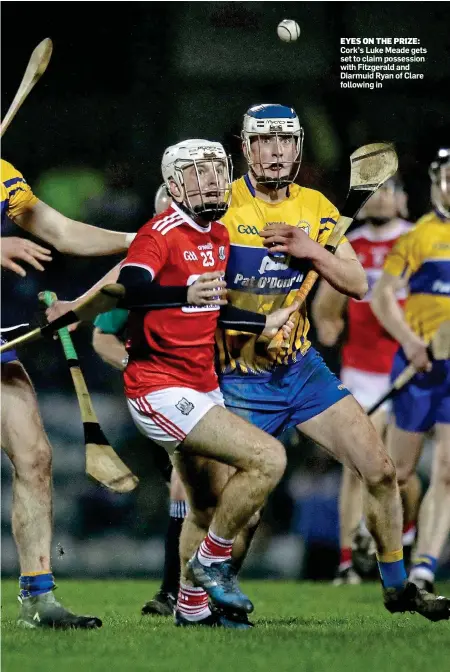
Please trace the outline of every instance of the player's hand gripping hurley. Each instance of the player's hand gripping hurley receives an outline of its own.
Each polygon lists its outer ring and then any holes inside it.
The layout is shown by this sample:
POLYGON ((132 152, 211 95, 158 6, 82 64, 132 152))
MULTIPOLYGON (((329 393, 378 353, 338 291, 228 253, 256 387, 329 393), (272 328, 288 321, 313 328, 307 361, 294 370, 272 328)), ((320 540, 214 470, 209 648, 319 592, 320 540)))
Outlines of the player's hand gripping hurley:
POLYGON ((123 285, 116 283, 112 283, 103 287, 73 310, 67 312, 51 322, 42 327, 34 329, 4 344, 0 348, 0 353, 8 351, 26 343, 34 341, 44 337, 51 337, 53 333, 63 328, 80 321, 91 321, 100 313, 109 311, 117 307, 120 300, 124 298, 125 292, 123 285))
POLYGON ((0 137, 2 137, 26 98, 47 68, 49 62, 52 54, 53 45, 50 38, 45 38, 33 51, 18 90, 0 126, 0 137))
MULTIPOLYGON (((432 338, 427 349, 429 357, 432 361, 450 359, 450 320, 441 323, 441 324, 432 338)), ((387 392, 375 402, 375 404, 367 410, 367 414, 370 416, 386 401, 390 399, 400 390, 416 375, 417 371, 413 364, 409 364, 396 378, 387 392)))
MULTIPOLYGON (((340 242, 359 211, 370 197, 390 178, 397 172, 398 160, 394 146, 388 143, 377 143, 363 146, 357 149, 350 157, 351 166, 350 185, 349 192, 339 218, 325 246, 327 250, 334 254, 340 242)), ((318 278, 318 273, 311 269, 306 276, 294 299, 302 305, 318 278)), ((290 342, 284 343, 282 333, 280 331, 269 344, 269 350, 278 350, 282 347, 288 347, 290 342)))
MULTIPOLYGON (((58 329, 58 335, 68 362, 80 409, 83 423, 86 453, 86 473, 111 490, 122 493, 128 492, 134 489, 138 483, 138 478, 134 476, 109 444, 99 425, 83 375, 79 365, 78 358, 71 337, 67 328, 58 329)), ((46 291, 39 294, 39 299, 48 306, 57 300, 56 294, 46 291)))

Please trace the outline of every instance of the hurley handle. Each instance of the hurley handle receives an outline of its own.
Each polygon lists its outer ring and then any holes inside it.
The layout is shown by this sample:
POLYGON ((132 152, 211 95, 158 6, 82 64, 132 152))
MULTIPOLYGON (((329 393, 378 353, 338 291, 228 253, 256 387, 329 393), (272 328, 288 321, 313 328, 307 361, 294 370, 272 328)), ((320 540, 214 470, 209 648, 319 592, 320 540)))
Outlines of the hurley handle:
MULTIPOLYGON (((75 349, 73 343, 70 333, 67 327, 64 327, 57 331, 59 337, 67 360, 73 360, 77 361, 78 357, 75 349)), ((39 298, 45 305, 49 307, 57 300, 57 296, 55 293, 48 290, 45 290, 39 294, 39 298)))

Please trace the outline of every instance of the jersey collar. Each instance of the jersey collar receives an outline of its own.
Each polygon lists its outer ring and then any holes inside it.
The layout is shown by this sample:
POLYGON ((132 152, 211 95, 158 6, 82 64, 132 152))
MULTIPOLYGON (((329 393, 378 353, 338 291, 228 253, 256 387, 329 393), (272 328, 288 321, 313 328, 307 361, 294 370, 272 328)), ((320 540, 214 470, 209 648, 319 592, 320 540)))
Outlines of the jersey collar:
POLYGON ((207 227, 202 227, 195 222, 191 217, 180 208, 179 208, 175 202, 172 202, 172 207, 183 220, 189 225, 196 230, 202 233, 207 233, 211 231, 211 223, 209 223, 207 227))

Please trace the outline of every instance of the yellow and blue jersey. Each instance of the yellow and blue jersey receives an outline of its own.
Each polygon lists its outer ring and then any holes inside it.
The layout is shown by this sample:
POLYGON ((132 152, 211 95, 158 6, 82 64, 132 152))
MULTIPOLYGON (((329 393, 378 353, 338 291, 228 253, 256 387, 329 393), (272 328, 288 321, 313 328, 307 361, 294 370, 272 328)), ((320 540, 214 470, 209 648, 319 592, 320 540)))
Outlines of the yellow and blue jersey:
POLYGON ((450 220, 443 220, 433 211, 422 217, 412 230, 401 236, 387 257, 383 269, 391 275, 406 278, 408 283, 408 294, 404 307, 405 318, 412 330, 425 340, 429 340, 443 321, 450 319, 450 220))
POLYGON ((6 217, 13 219, 37 203, 38 199, 34 194, 21 173, 9 163, 1 158, 1 215, 2 227, 6 217))
MULTIPOLYGON (((275 204, 268 203, 258 198, 247 175, 233 182, 231 204, 222 221, 229 233, 231 248, 226 273, 226 278, 230 302, 235 306, 267 315, 277 309, 291 304, 307 270, 305 262, 281 255, 273 256, 264 246, 259 233, 270 223, 282 223, 301 228, 314 240, 324 246, 339 216, 337 209, 320 192, 294 184, 290 185, 285 200, 275 204)), ((300 311, 292 316, 295 322, 288 346, 275 353, 268 351, 269 339, 229 330, 217 330, 216 340, 220 375, 241 374, 260 375, 271 371, 274 366, 294 362, 310 348, 308 337, 309 325, 305 304, 300 311)))
MULTIPOLYGON (((34 195, 32 191, 20 172, 5 160, 1 159, 1 231, 3 235, 6 220, 6 216, 12 219, 16 216, 21 214, 28 208, 32 206, 39 201, 34 195)), ((2 365, 17 359, 17 354, 15 350, 2 353, 1 358, 2 365)), ((7 341, 1 339, 2 344, 7 341)))

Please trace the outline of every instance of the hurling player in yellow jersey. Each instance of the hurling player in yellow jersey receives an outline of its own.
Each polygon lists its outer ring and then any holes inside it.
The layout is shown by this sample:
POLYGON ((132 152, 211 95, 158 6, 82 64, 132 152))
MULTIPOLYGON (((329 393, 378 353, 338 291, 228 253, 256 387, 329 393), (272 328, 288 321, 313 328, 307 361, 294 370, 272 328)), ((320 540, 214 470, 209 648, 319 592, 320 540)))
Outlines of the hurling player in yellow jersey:
MULTIPOLYGON (((415 611, 429 618, 438 620, 450 618, 450 600, 437 598, 407 582, 402 549, 402 509, 394 466, 368 417, 353 397, 330 371, 308 340, 309 319, 303 306, 291 335, 289 345, 273 355, 268 349, 268 341, 235 331, 219 330, 217 337, 218 362, 221 389, 228 408, 274 436, 293 425, 329 451, 361 478, 365 486, 365 512, 367 524, 377 543, 379 565, 384 587, 384 601, 388 611, 415 611)), ((244 154, 250 169, 245 176, 233 183, 231 206, 222 220, 230 235, 231 249, 226 274, 230 302, 237 306, 267 314, 293 300, 295 292, 300 286, 309 263, 336 289, 355 298, 362 298, 367 290, 366 276, 350 244, 344 240, 335 256, 323 248, 340 213, 321 193, 293 184, 300 166, 303 136, 298 117, 292 108, 271 104, 251 107, 244 116, 242 137, 244 154)))
POLYGON ((401 487, 414 470, 421 453, 424 433, 435 427, 436 443, 430 485, 420 508, 416 559, 409 578, 419 586, 431 590, 439 556, 447 540, 450 529, 450 360, 430 362, 425 346, 441 323, 450 319, 450 149, 441 149, 436 159, 430 166, 432 211, 421 218, 413 229, 400 238, 386 259, 383 274, 374 289, 372 307, 382 325, 401 345, 393 364, 392 377, 396 377, 409 362, 413 363, 419 372, 411 382, 397 394, 393 401, 394 424, 389 431, 388 447, 397 467, 398 479, 401 487), (395 291, 406 287, 408 294, 403 311, 398 304, 395 291))
MULTIPOLYGON (((12 527, 20 562, 20 597, 21 607, 19 624, 29 628, 45 627, 56 628, 96 628, 101 626, 100 619, 88 616, 78 616, 68 611, 53 597, 55 585, 51 569, 52 505, 51 466, 51 448, 43 426, 32 384, 15 351, 9 351, 1 355, 2 447, 12 462, 14 469, 12 514, 12 527)), ((132 235, 102 229, 69 219, 41 201, 35 196, 23 177, 12 165, 1 159, 1 208, 2 242, 1 265, 21 277, 27 275, 21 263, 26 263, 40 271, 45 270, 41 262, 51 261, 50 251, 32 242, 16 236, 2 236, 7 217, 20 227, 64 253, 86 256, 96 256, 123 252, 130 245, 132 235)), ((2 295, 2 314, 8 313, 8 305, 18 298, 2 295)), ((16 329, 7 324, 1 335, 9 335, 16 329)))

